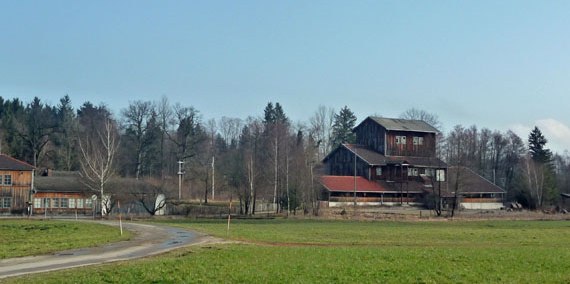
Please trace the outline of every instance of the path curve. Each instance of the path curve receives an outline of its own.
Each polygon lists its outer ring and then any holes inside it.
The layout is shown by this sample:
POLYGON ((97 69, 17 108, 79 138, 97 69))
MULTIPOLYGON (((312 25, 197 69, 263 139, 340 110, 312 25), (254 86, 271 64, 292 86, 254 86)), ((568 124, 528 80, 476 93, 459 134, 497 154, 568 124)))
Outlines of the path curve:
MULTIPOLYGON (((185 246, 213 242, 214 238, 181 228, 158 225, 131 223, 123 223, 123 228, 134 232, 135 236, 131 240, 118 242, 97 247, 76 249, 59 252, 50 255, 32 256, 0 260, 0 279, 28 274, 58 270, 90 265, 126 260, 154 255, 176 249, 185 246)), ((97 222, 109 225, 118 226, 118 222, 105 221, 103 222, 97 222)))

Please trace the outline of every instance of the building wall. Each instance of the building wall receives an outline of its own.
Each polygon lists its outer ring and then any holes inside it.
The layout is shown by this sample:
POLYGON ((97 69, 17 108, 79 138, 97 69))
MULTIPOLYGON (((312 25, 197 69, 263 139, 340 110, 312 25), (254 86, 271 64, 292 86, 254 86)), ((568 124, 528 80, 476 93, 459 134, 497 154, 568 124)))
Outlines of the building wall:
POLYGON ((505 206, 502 203, 494 202, 487 203, 485 202, 478 203, 472 202, 461 202, 460 205, 462 208, 470 210, 493 210, 500 209, 505 206))
POLYGON ((356 141, 358 144, 365 145, 371 149, 382 154, 385 154, 385 137, 386 129, 370 119, 367 119, 358 126, 354 131, 356 135, 356 141))
POLYGON ((78 193, 48 192, 42 192, 34 194, 33 205, 34 214, 38 214, 45 213, 46 207, 49 213, 66 213, 75 211, 76 209, 82 211, 91 211, 93 207, 93 201, 90 196, 86 196, 85 194, 78 193))
POLYGON ((404 131, 388 131, 386 137, 386 146, 387 148, 386 155, 393 156, 404 156, 427 157, 435 157, 436 152, 435 141, 435 133, 428 133, 404 131), (422 139, 422 145, 414 144, 414 137, 422 139), (398 140, 402 141, 397 137, 405 137, 405 144, 398 143, 398 140))
POLYGON ((5 213, 23 213, 27 207, 26 202, 30 202, 30 194, 32 179, 32 171, 16 171, 2 170, 0 173, 0 212, 5 213))
MULTIPOLYGON (((354 176, 354 161, 355 157, 354 153, 342 146, 332 153, 326 163, 326 166, 330 175, 350 176, 354 176)), ((370 173, 369 166, 360 159, 357 159, 357 176, 362 176, 368 179, 370 178, 370 173)))

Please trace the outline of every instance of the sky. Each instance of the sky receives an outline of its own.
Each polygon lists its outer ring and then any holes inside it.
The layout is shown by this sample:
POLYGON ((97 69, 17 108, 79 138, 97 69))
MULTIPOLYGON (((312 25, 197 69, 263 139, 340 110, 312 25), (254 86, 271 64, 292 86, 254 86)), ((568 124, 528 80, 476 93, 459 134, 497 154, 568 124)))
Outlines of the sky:
POLYGON ((532 127, 538 126, 549 141, 548 147, 560 153, 570 148, 570 1, 333 1, 222 1, 105 1, 24 1, 0 1, 0 97, 18 98, 28 103, 36 96, 53 106, 67 93, 76 107, 87 101, 106 104, 117 114, 135 100, 156 101, 165 95, 170 102, 195 107, 206 120, 211 118, 261 116, 268 102, 279 102, 290 119, 296 122, 307 122, 321 104, 338 110, 347 105, 361 121, 370 115, 397 117, 407 109, 416 108, 437 114, 447 132, 457 125, 482 127, 502 131, 513 130, 525 141, 532 127))

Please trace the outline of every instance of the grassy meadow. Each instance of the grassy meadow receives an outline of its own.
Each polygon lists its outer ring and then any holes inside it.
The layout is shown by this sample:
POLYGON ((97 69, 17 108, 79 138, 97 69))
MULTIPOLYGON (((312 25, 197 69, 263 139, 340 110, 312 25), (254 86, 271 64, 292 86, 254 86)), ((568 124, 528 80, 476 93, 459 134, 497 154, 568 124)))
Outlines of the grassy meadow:
POLYGON ((76 248, 89 247, 97 246, 111 242, 129 239, 131 235, 129 232, 120 236, 118 229, 113 227, 100 224, 85 222, 62 221, 50 220, 15 219, 0 220, 0 259, 33 255, 39 255, 76 248))
POLYGON ((7 282, 24 283, 37 282, 46 283, 226 283, 423 283, 570 283, 570 221, 493 221, 409 222, 377 221, 373 222, 298 220, 233 220, 229 235, 226 230, 226 222, 222 220, 187 221, 170 221, 166 224, 190 228, 216 236, 238 241, 231 244, 212 244, 185 248, 159 256, 140 260, 90 267, 13 279, 7 282))

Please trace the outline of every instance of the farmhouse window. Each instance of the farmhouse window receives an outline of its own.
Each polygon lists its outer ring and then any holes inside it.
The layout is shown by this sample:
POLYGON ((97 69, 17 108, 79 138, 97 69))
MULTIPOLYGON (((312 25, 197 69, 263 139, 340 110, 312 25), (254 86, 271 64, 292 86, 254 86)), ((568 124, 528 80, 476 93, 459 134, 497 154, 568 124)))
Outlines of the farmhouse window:
POLYGON ((74 198, 70 198, 69 201, 69 208, 76 208, 75 204, 75 200, 74 198))
POLYGON ((381 176, 382 174, 382 168, 381 167, 377 167, 376 170, 376 176, 381 176))
POLYGON ((85 208, 91 208, 93 203, 92 199, 85 199, 85 208))
POLYGON ((76 200, 77 202, 76 208, 83 208, 84 206, 84 200, 82 199, 78 199, 76 200))
POLYGON ((12 180, 11 175, 4 175, 4 179, 3 184, 6 185, 12 185, 12 180))
POLYGON ((44 198, 43 200, 44 208, 50 208, 50 198, 44 198))
POLYGON ((68 203, 68 198, 61 198, 60 207, 61 208, 66 208, 70 207, 68 205, 69 201, 68 203))
POLYGON ((440 181, 441 182, 445 181, 445 170, 441 169, 437 169, 439 170, 436 170, 436 181, 440 181))
POLYGON ((414 138, 413 136, 413 145, 423 145, 424 143, 424 139, 423 137, 419 137, 415 136, 414 138))
POLYGON ((405 145, 406 143, 406 136, 396 136, 396 144, 399 145, 405 145))
POLYGON ((2 208, 10 208, 11 202, 11 197, 5 197, 1 199, 1 204, 0 204, 2 208))
POLYGON ((60 206, 60 199, 58 198, 53 198, 52 201, 52 207, 55 208, 59 208, 60 206))
POLYGON ((41 198, 34 198, 34 202, 33 206, 36 208, 42 208, 42 204, 41 200, 42 202, 41 198))

